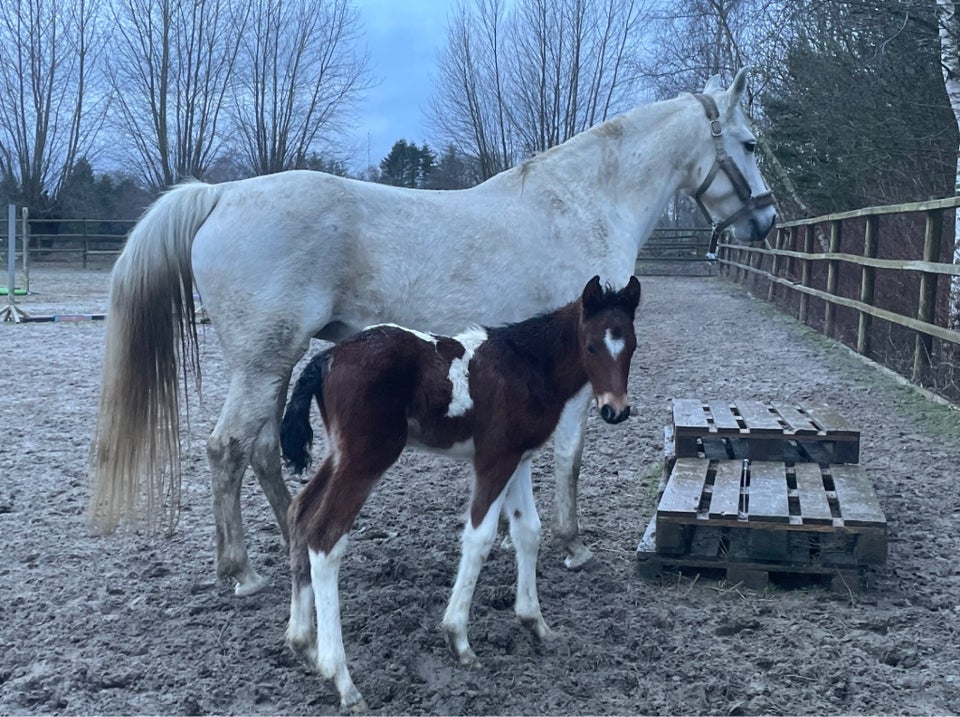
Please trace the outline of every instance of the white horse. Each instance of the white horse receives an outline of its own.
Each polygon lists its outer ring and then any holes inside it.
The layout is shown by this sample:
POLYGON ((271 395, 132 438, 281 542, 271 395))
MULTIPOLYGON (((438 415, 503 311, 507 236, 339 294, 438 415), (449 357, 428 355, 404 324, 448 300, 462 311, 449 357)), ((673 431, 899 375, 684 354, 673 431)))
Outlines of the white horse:
MULTIPOLYGON (((252 466, 286 540, 290 495, 281 473, 278 430, 292 369, 314 338, 338 341, 374 323, 393 323, 447 335, 471 323, 497 325, 561 306, 576 297, 589 277, 598 273, 615 286, 623 286, 632 274, 639 249, 677 189, 691 193, 717 229, 729 229, 737 240, 758 240, 766 235, 776 220, 771 197, 754 160, 755 140, 739 103, 747 84, 743 69, 726 91, 714 77, 700 94, 639 106, 476 186, 460 191, 412 190, 295 170, 216 185, 188 182, 169 191, 148 210, 131 233, 113 272, 97 445, 93 458, 90 518, 97 530, 111 531, 125 518, 174 528, 180 496, 179 377, 191 363, 198 372, 193 285, 221 342, 230 377, 226 401, 206 446, 213 480, 218 575, 235 578, 237 595, 255 593, 265 582, 249 564, 240 511, 241 476, 252 466)), ((556 483, 553 536, 565 549, 567 567, 581 567, 592 555, 578 537, 576 493, 590 392, 585 389, 568 402, 554 434, 556 483)))

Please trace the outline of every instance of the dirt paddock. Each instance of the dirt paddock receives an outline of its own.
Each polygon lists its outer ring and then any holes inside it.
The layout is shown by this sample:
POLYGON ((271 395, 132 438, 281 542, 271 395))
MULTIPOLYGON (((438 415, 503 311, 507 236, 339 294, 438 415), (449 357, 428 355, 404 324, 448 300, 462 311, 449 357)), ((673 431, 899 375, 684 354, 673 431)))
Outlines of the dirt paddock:
MULTIPOLYGON (((591 415, 579 495, 582 531, 599 560, 589 571, 568 572, 550 541, 553 478, 549 450, 535 462, 535 489, 545 531, 538 572, 543 615, 560 637, 541 646, 512 616, 513 555, 497 545, 481 575, 469 629, 482 669, 461 669, 449 658, 438 626, 456 567, 468 482, 466 466, 408 452, 378 487, 359 517, 341 573, 344 640, 354 679, 374 714, 960 714, 960 423, 957 412, 930 402, 719 278, 647 278, 637 322, 640 343, 631 380, 635 418, 614 427, 591 415), (635 549, 653 510, 662 457, 662 433, 674 397, 827 400, 863 431, 862 461, 889 521, 889 558, 864 592, 837 593, 815 586, 754 591, 726 582, 671 574, 652 581, 635 575, 635 549)), ((224 371, 213 330, 202 331, 203 395, 191 397, 191 434, 185 444, 184 512, 177 535, 166 540, 128 532, 102 539, 84 531, 85 474, 97 403, 105 326, 100 322, 0 325, 0 432, 0 714, 336 714, 336 690, 302 667, 282 645, 289 601, 288 566, 265 500, 249 475, 244 486, 244 517, 252 558, 271 584, 256 596, 239 600, 215 577, 211 493, 204 446, 224 393, 224 371)), ((106 271, 35 267, 23 308, 37 314, 106 312, 106 271)))

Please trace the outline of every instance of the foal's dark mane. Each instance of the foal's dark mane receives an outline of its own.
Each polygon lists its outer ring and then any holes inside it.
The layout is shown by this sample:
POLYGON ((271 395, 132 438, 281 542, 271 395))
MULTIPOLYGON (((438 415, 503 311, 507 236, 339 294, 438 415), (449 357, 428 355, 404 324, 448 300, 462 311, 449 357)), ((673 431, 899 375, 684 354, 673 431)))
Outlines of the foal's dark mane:
MULTIPOLYGON (((577 299, 553 311, 545 312, 515 323, 486 328, 489 342, 494 345, 508 348, 535 366, 549 366, 551 356, 557 355, 559 347, 567 348, 576 341, 581 299, 577 299)), ((597 313, 606 309, 621 307, 623 300, 617 291, 606 285, 601 296, 592 308, 592 313, 597 313)), ((629 307, 623 306, 623 310, 629 312, 629 307)))

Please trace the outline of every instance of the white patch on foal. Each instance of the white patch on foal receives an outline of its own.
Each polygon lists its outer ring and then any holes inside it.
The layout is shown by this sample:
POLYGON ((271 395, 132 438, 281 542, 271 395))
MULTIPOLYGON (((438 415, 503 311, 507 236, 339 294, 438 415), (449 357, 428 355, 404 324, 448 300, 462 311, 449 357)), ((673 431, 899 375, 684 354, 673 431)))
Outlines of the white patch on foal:
POLYGON ((407 332, 428 343, 436 345, 437 341, 437 337, 433 335, 395 324, 391 323, 383 323, 367 326, 365 330, 383 327, 394 328, 407 332))
POLYGON ((611 356, 616 359, 625 347, 625 340, 621 338, 613 338, 610 329, 607 329, 604 340, 607 348, 611 356))
POLYGON ((476 327, 454 337, 464 348, 464 353, 462 357, 451 361, 448 376, 453 388, 452 397, 446 416, 451 417, 464 416, 473 406, 469 388, 469 364, 477 348, 487 340, 487 332, 482 328, 476 327))

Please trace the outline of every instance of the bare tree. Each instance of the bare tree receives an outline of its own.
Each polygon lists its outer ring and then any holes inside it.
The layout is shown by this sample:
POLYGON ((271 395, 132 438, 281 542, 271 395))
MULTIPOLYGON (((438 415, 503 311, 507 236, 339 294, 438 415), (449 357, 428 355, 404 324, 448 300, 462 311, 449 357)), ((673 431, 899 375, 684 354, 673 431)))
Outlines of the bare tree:
POLYGON ((430 119, 445 140, 464 153, 478 158, 483 176, 488 177, 525 157, 549 148, 632 104, 636 83, 631 61, 642 41, 645 4, 640 0, 519 0, 509 5, 501 0, 475 0, 472 6, 461 4, 449 27, 447 43, 439 58, 439 81, 430 108, 430 119))
POLYGON ((166 187, 186 177, 202 178, 215 158, 221 142, 220 129, 226 94, 232 81, 239 41, 243 34, 247 8, 240 2, 232 3, 228 0, 195 0, 188 2, 173 0, 115 0, 113 9, 117 38, 110 72, 116 104, 117 126, 132 143, 145 180, 154 187, 166 187))
POLYGON ((307 159, 323 140, 329 141, 343 129, 355 102, 370 85, 367 68, 368 56, 356 50, 360 29, 358 13, 347 0, 254 0, 250 25, 241 42, 241 71, 238 75, 232 113, 239 138, 239 151, 253 174, 265 174, 304 166, 307 159))
POLYGON ((450 144, 469 156, 476 157, 482 178, 487 178, 511 166, 516 159, 508 119, 508 109, 502 79, 501 35, 504 18, 504 2, 500 0, 479 0, 472 11, 461 3, 447 30, 447 44, 438 57, 439 72, 438 91, 431 99, 431 118, 434 125, 447 139, 450 144))
MULTIPOLYGON (((936 0, 939 34, 941 45, 941 66, 947 96, 959 130, 960 130, 960 7, 954 0, 936 0)), ((960 328, 960 277, 952 276, 950 286, 950 309, 949 323, 952 328, 960 328)), ((955 223, 953 260, 954 264, 960 264, 960 211, 955 211, 955 223)), ((960 149, 957 150, 955 193, 960 195, 960 149)))
POLYGON ((0 65, 0 177, 9 195, 41 213, 50 210, 57 200, 63 181, 78 158, 90 152, 102 123, 102 104, 90 100, 89 80, 103 44, 95 30, 99 8, 96 0, 7 0, 0 16, 0 46, 4 55, 0 65))

